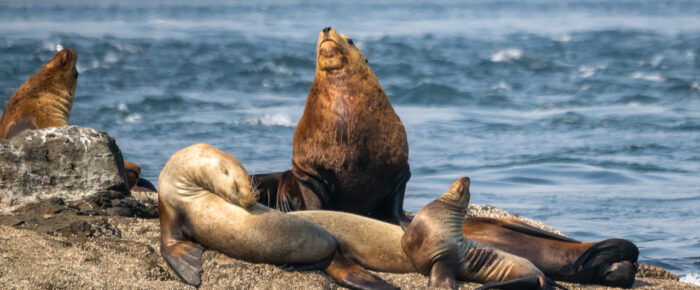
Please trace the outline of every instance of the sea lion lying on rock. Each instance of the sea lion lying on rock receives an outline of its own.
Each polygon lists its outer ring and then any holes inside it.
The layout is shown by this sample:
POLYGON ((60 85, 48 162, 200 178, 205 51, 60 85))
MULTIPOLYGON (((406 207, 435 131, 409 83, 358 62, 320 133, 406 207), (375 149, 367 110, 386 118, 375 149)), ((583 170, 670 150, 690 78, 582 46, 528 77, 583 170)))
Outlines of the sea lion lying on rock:
MULTIPOLYGON (((461 245, 465 239, 459 234, 444 237, 443 244, 430 245, 426 248, 402 248, 401 238, 404 234, 400 227, 377 220, 348 213, 328 211, 301 211, 288 214, 273 210, 255 202, 257 198, 243 166, 231 155, 204 144, 197 144, 186 148, 174 154, 166 164, 159 178, 159 211, 161 226, 161 253, 168 263, 183 280, 192 285, 198 285, 200 281, 202 246, 220 251, 232 257, 258 263, 310 265, 302 268, 321 268, 341 285, 357 288, 392 288, 389 284, 367 271, 366 268, 386 272, 414 272, 418 270, 412 260, 415 255, 431 255, 440 252, 440 247, 446 244, 461 245)), ((527 260, 472 242, 468 245, 499 259, 500 263, 484 267, 473 259, 471 252, 466 252, 464 257, 455 259, 453 271, 458 271, 457 279, 469 279, 480 282, 501 282, 529 274, 539 274, 537 282, 541 286, 546 285, 540 272, 527 260), (491 271, 503 266, 510 274, 497 275, 479 274, 484 271, 491 271)), ((463 178, 452 185, 451 194, 458 189, 468 191, 463 178)), ((429 204, 430 213, 419 212, 418 217, 443 214, 429 204)), ((425 220, 416 224, 442 228, 446 225, 425 220)), ((410 230, 413 238, 425 238, 422 230, 410 230)), ((447 207, 446 212, 455 210, 447 207)))
POLYGON ((626 240, 618 239, 610 239, 599 242, 582 242, 563 236, 543 231, 518 220, 503 218, 469 218, 463 221, 462 230, 465 237, 528 259, 532 262, 549 277, 556 280, 588 284, 598 284, 619 287, 631 287, 634 282, 637 269, 638 248, 632 243, 626 240))
POLYGON ((231 155, 205 144, 195 144, 177 152, 168 160, 159 177, 159 199, 158 206, 161 229, 161 254, 177 274, 188 284, 199 285, 202 268, 200 259, 204 247, 222 252, 229 256, 251 262, 277 264, 312 264, 330 261, 337 247, 335 238, 323 229, 303 219, 285 214, 256 203, 257 199, 256 191, 251 187, 246 169, 231 155))
POLYGON ((336 32, 334 28, 328 27, 321 31, 318 39, 316 73, 303 114, 296 128, 293 140, 292 170, 283 173, 261 174, 253 177, 256 186, 261 192, 261 202, 282 211, 321 209, 344 211, 387 221, 395 224, 411 222, 402 209, 406 183, 410 177, 408 161, 408 145, 405 129, 376 77, 369 66, 367 60, 349 38, 336 32))

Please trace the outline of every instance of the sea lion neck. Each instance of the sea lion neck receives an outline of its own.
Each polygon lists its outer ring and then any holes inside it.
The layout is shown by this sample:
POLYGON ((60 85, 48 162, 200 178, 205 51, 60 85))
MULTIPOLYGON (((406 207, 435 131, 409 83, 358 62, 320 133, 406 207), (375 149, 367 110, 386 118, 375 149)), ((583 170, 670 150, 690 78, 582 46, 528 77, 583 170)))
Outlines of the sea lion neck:
MULTIPOLYGON (((374 75, 369 69, 359 71, 346 69, 330 72, 317 72, 308 97, 308 102, 319 104, 335 104, 341 102, 347 105, 353 105, 363 107, 372 107, 377 108, 386 106, 390 106, 388 99, 379 82, 374 75)), ((353 110, 357 112, 368 112, 365 110, 353 110)))

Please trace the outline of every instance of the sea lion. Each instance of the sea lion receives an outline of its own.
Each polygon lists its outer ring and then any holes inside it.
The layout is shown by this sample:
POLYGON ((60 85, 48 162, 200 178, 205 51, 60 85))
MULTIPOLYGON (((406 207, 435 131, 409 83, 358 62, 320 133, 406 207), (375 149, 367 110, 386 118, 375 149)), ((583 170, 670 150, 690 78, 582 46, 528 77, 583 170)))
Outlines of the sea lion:
POLYGON ((310 268, 323 268, 327 266, 338 247, 335 238, 320 227, 306 220, 271 209, 257 203, 257 194, 252 188, 245 168, 231 155, 205 144, 196 144, 181 150, 174 154, 166 164, 159 177, 159 212, 161 231, 161 254, 174 271, 186 282, 192 285, 199 285, 202 268, 200 259, 204 247, 216 250, 232 257, 255 263, 288 264, 297 264, 306 265, 310 268))
MULTIPOLYGON (((485 283, 484 287, 552 288, 558 285, 544 276, 533 264, 523 258, 515 256, 469 240, 461 236, 461 225, 469 198, 468 187, 470 181, 466 178, 459 178, 447 192, 421 210, 413 221, 404 232, 401 227, 381 221, 349 213, 319 210, 290 212, 289 214, 304 218, 324 228, 336 238, 340 245, 346 264, 333 270, 333 262, 325 271, 336 280, 351 280, 355 277, 362 277, 367 269, 376 271, 398 273, 419 272, 427 275, 433 268, 436 275, 452 273, 451 282, 431 277, 430 286, 456 286, 455 279, 485 283), (460 196, 459 202, 454 201, 456 196, 460 196)), ((368 280, 358 279, 363 282, 368 280)))
POLYGON ((483 288, 538 289, 560 287, 548 278, 534 265, 526 259, 504 252, 466 238, 462 234, 462 226, 470 197, 469 188, 470 179, 464 177, 459 179, 441 196, 421 209, 407 228, 401 240, 402 246, 409 259, 418 272, 429 277, 429 286, 457 289, 456 279, 486 283, 483 288))
POLYGON ((293 139, 292 171, 261 176, 259 180, 278 178, 278 182, 256 182, 256 187, 265 193, 262 198, 272 194, 275 201, 267 204, 283 211, 319 209, 328 209, 348 212, 396 223, 406 223, 411 221, 402 210, 406 184, 410 177, 408 161, 408 145, 405 129, 366 59, 350 39, 330 27, 321 30, 318 40, 316 73, 303 114, 296 128, 293 139))
POLYGON ((619 287, 631 287, 634 282, 637 268, 638 248, 631 242, 620 239, 610 239, 600 242, 581 242, 570 238, 540 230, 516 219, 494 218, 469 218, 464 220, 462 228, 465 237, 527 259, 537 266, 545 275, 556 280, 588 284, 598 284, 619 287))
POLYGON ((77 52, 71 49, 64 49, 59 51, 37 72, 21 85, 8 101, 0 121, 0 139, 8 139, 18 134, 25 129, 35 129, 67 126, 77 85, 78 73, 76 68, 77 52))
MULTIPOLYGON (((41 129, 51 127, 61 127, 68 126, 79 74, 76 67, 78 53, 72 49, 62 49, 55 54, 52 59, 43 65, 41 69, 24 82, 11 97, 8 101, 0 118, 0 139, 9 139, 27 129, 41 129)), ((127 180, 130 189, 139 184, 140 187, 150 190, 155 191, 155 187, 147 180, 139 179, 140 167, 133 163, 125 161, 124 166, 127 173, 127 180)))
POLYGON ((130 191, 135 192, 133 191, 152 192, 157 192, 157 190, 152 183, 145 179, 141 179, 140 176, 141 170, 140 166, 132 162, 124 161, 124 168, 126 173, 127 181, 130 191))

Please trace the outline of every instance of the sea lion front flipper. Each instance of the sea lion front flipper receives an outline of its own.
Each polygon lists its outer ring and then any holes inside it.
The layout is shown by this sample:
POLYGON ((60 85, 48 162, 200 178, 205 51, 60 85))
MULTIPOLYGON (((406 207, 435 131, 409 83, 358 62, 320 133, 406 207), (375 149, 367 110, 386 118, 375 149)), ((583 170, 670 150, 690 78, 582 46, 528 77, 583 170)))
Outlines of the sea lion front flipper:
POLYGON ((458 285, 456 279, 456 270, 458 266, 455 264, 453 259, 445 259, 436 261, 433 265, 431 269, 429 278, 428 287, 435 288, 441 288, 458 289, 458 285))
POLYGON ((524 289, 567 289, 548 278, 544 276, 544 281, 541 282, 537 276, 533 275, 527 275, 520 278, 506 281, 502 282, 493 282, 487 283, 482 286, 477 288, 477 290, 490 289, 497 289, 506 290, 511 289, 515 290, 524 289))
POLYGON ((168 264, 181 279, 188 284, 195 286, 199 286, 201 283, 201 275, 203 271, 201 262, 201 258, 204 248, 199 244, 188 241, 177 241, 168 245, 161 245, 161 254, 168 264))
POLYGON ((381 210, 387 208, 391 209, 389 216, 385 217, 386 221, 392 223, 400 225, 404 229, 409 225, 412 220, 413 219, 407 216, 403 208, 406 185, 411 176, 410 168, 408 164, 403 167, 393 176, 393 180, 395 187, 391 195, 387 198, 385 202, 379 204, 377 212, 381 212, 381 210))
POLYGON ((337 249, 331 262, 324 271, 328 275, 338 283, 339 285, 353 289, 400 289, 392 285, 375 275, 371 273, 344 255, 337 249))
POLYGON ((519 232, 525 234, 538 237, 567 242, 580 243, 580 241, 567 237, 553 233, 545 231, 518 220, 509 218, 497 218, 479 217, 471 218, 465 219, 464 223, 475 222, 479 222, 488 223, 500 226, 504 228, 519 232))
POLYGON ((169 205, 165 204, 159 196, 158 206, 161 232, 161 244, 160 248, 161 254, 168 264, 183 281, 194 286, 199 286, 201 283, 201 275, 203 271, 201 263, 201 258, 203 251, 203 246, 189 239, 182 230, 177 222, 175 212, 169 205))
POLYGON ((26 115, 22 117, 17 121, 10 127, 6 136, 4 138, 9 139, 25 130, 30 129, 37 129, 38 127, 33 116, 29 115, 26 115))

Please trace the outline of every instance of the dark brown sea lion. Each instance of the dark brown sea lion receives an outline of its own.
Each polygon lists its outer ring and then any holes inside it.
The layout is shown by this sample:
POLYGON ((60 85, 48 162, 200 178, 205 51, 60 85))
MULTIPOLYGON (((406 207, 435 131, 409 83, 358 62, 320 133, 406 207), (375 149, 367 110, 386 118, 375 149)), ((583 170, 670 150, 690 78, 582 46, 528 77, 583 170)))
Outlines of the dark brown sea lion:
POLYGON ((141 179, 140 176, 141 170, 140 166, 132 162, 124 161, 124 168, 126 173, 127 181, 129 188, 132 192, 137 191, 158 192, 154 185, 145 179, 141 179))
POLYGON ((354 213, 395 223, 411 221, 402 210, 406 183, 410 177, 408 161, 408 147, 405 129, 376 77, 370 68, 366 59, 350 39, 329 27, 322 30, 318 39, 316 73, 303 115, 296 128, 293 140, 292 172, 257 175, 253 177, 259 190, 263 193, 261 202, 285 211, 320 209, 330 209, 354 213))
POLYGON ((402 246, 409 259, 418 272, 430 277, 429 282, 429 287, 442 287, 457 289, 456 279, 486 283, 483 288, 539 289, 558 287, 558 285, 546 277, 537 267, 527 260, 466 238, 462 234, 462 226, 470 197, 469 189, 469 179, 465 177, 459 179, 441 196, 421 209, 406 229, 401 241, 402 246))
POLYGON ((51 127, 60 127, 67 126, 77 85, 78 73, 76 68, 77 52, 71 49, 63 49, 55 54, 53 58, 43 65, 41 69, 21 85, 9 100, 0 119, 0 138, 5 139, 13 137, 26 129, 37 129, 51 127))
POLYGON ((463 221, 462 231, 465 237, 527 259, 532 262, 549 277, 556 280, 588 284, 599 284, 618 287, 631 287, 634 282, 637 268, 638 248, 631 242, 619 239, 611 239, 600 242, 581 242, 559 235, 543 231, 515 219, 487 218, 469 218, 463 221))

